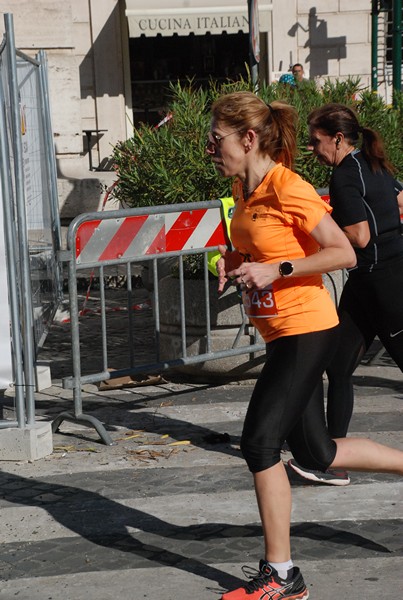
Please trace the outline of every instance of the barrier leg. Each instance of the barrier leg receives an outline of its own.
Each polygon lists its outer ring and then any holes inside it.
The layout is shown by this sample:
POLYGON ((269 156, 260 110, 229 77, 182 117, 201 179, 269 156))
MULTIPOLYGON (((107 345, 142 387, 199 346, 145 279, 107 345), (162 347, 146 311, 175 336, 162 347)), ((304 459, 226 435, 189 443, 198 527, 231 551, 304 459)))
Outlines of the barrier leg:
POLYGON ((54 419, 52 423, 52 432, 55 433, 57 432, 62 422, 66 421, 83 425, 87 427, 92 427, 96 430, 104 444, 110 446, 115 444, 112 439, 100 421, 96 418, 90 415, 82 414, 76 416, 68 412, 62 412, 59 416, 54 419))

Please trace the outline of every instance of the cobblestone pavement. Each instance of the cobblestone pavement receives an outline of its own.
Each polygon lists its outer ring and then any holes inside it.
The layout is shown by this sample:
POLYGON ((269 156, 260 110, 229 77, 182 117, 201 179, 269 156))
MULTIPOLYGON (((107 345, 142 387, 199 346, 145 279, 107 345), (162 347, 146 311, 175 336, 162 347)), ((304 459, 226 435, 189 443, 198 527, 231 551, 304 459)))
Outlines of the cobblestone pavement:
MULTIPOLYGON (((156 363, 155 356, 154 322, 152 314, 150 293, 143 288, 134 287, 130 301, 126 290, 122 288, 105 289, 107 346, 108 354, 108 367, 113 368, 125 368, 130 366, 130 347, 136 360, 141 358, 142 364, 149 362, 156 363), (132 323, 132 334, 129 330, 129 317, 132 323), (126 308, 132 306, 130 313, 126 308)), ((87 288, 83 285, 78 294, 78 306, 80 314, 80 338, 83 342, 80 349, 81 354, 82 374, 92 373, 103 370, 102 340, 101 335, 100 293, 95 284, 87 288)), ((61 379, 72 374, 71 357, 70 317, 67 293, 51 327, 44 344, 39 353, 39 361, 51 363, 52 379, 61 379)))
MULTIPOLYGON (((109 447, 101 444, 95 431, 65 421, 54 437, 54 452, 49 456, 36 462, 3 462, 0 477, 0 513, 2 538, 0 599, 9 600, 144 600, 218 600, 223 591, 239 584, 244 564, 255 566, 262 554, 262 538, 251 478, 240 454, 239 443, 243 419, 253 382, 207 385, 161 380, 159 384, 103 391, 94 386, 86 386, 83 396, 84 409, 104 422, 115 443, 109 447)), ((361 600, 397 599, 402 597, 403 519, 403 482, 392 475, 353 473, 351 485, 344 488, 308 484, 290 472, 294 500, 291 531, 294 562, 302 569, 313 600, 354 598, 361 600)), ((370 366, 361 365, 355 375, 356 405, 350 435, 366 435, 403 449, 403 376, 384 355, 370 366)), ((60 346, 63 336, 60 329, 56 345, 49 336, 46 352, 58 359, 52 387, 37 394, 37 418, 49 420, 72 405, 71 391, 61 389, 60 376, 70 373, 66 365, 68 340, 65 348, 60 346)), ((6 417, 14 411, 12 393, 4 400, 6 417)))

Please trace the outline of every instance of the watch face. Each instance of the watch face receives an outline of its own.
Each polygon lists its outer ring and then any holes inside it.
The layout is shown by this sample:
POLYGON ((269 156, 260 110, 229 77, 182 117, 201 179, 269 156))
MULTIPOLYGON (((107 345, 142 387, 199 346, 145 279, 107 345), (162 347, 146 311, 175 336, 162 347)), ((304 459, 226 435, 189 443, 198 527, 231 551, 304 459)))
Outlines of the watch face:
POLYGON ((280 265, 280 272, 282 276, 288 276, 292 274, 294 269, 293 265, 291 262, 287 261, 283 261, 280 265))

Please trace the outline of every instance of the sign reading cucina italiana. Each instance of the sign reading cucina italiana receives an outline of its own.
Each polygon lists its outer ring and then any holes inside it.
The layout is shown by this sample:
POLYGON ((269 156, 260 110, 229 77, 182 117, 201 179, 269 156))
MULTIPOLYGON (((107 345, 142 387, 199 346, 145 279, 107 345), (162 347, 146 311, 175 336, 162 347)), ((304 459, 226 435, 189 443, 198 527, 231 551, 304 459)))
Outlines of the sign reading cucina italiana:
POLYGON ((149 16, 140 17, 128 15, 131 37, 136 37, 142 35, 157 35, 158 33, 164 35, 186 35, 192 32, 200 35, 208 32, 213 33, 220 33, 225 30, 228 33, 236 33, 239 31, 248 31, 248 17, 242 13, 228 14, 223 13, 209 16, 205 15, 201 15, 149 16))

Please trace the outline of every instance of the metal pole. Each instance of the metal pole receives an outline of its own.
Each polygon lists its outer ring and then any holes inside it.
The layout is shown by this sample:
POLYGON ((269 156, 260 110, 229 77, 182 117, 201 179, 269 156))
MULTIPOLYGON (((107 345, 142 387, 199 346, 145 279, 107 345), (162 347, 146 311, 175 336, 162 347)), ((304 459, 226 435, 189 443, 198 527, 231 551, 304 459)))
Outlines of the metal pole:
POLYGON ((255 89, 258 87, 258 68, 259 50, 258 45, 259 41, 258 18, 258 8, 257 4, 258 0, 248 0, 248 11, 249 33, 249 58, 252 82, 255 89))
POLYGON ((393 105, 397 107, 397 95, 401 92, 402 88, 401 69, 402 71, 402 0, 393 0, 393 18, 392 46, 393 78, 393 105))
MULTIPOLYGON (((17 243, 17 234, 13 212, 13 190, 11 178, 10 154, 7 131, 7 121, 5 109, 5 97, 0 77, 0 131, 4 132, 0 137, 0 179, 4 216, 4 232, 7 251, 6 258, 8 275, 11 331, 12 345, 12 360, 14 375, 17 423, 19 428, 24 428, 25 422, 24 387, 23 356, 20 325, 19 298, 16 271, 16 266, 18 258, 16 249, 17 243)), ((7 426, 13 426, 9 422, 7 426)))
POLYGON ((378 36, 379 4, 378 0, 372 0, 371 23, 371 88, 373 92, 377 92, 378 88, 378 36))
POLYGON ((9 63, 8 67, 9 75, 12 133, 14 152, 15 187, 18 225, 18 239, 21 264, 22 290, 21 300, 22 306, 23 332, 24 364, 27 420, 27 424, 32 425, 35 421, 35 406, 34 395, 35 385, 34 364, 35 360, 34 351, 34 328, 32 304, 32 294, 30 270, 29 245, 27 232, 26 203, 24 185, 23 154, 22 150, 19 93, 17 75, 15 43, 12 14, 8 13, 4 15, 7 38, 9 45, 9 63))

